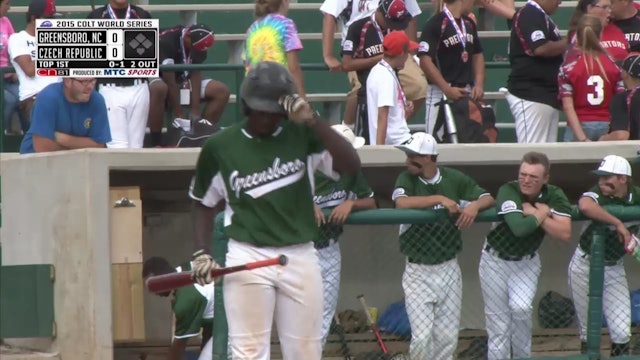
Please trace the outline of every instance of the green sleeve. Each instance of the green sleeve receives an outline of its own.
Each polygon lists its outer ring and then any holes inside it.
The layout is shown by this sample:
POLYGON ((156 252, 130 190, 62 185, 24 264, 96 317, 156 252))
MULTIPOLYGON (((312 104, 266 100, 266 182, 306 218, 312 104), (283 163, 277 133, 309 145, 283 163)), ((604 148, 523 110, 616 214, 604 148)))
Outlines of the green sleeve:
POLYGON ((522 214, 522 201, 520 195, 512 184, 504 184, 499 190, 496 199, 496 205, 498 209, 498 215, 504 215, 510 213, 518 213, 522 214))
POLYGON ((201 150, 196 165, 195 174, 190 187, 189 192, 190 197, 201 202, 206 205, 213 206, 221 199, 217 199, 222 194, 216 194, 213 199, 205 199, 205 195, 209 195, 208 192, 212 185, 214 178, 219 171, 218 161, 216 156, 216 152, 214 138, 209 138, 201 150), (216 201, 211 205, 207 204, 208 200, 216 201))
POLYGON ((411 180, 411 174, 407 171, 403 171, 398 177, 395 184, 394 190, 392 194, 392 200, 395 201, 400 197, 409 196, 413 196, 415 193, 413 183, 411 180))
POLYGON ((197 336, 200 334, 204 312, 208 301, 192 286, 176 290, 175 300, 172 306, 175 316, 175 338, 187 338, 197 336))
POLYGON ((460 183, 461 186, 460 191, 462 195, 461 199, 469 201, 475 201, 483 195, 489 195, 488 191, 478 185, 476 181, 470 177, 463 174, 460 183))
POLYGON ((515 236, 519 238, 525 237, 531 234, 537 230, 539 226, 538 222, 534 216, 522 216, 522 214, 517 212, 509 212, 503 216, 504 221, 515 236))
POLYGON ((351 193, 355 195, 356 199, 360 199, 373 197, 374 195, 373 191, 367 182, 362 172, 359 172, 355 179, 355 181, 351 189, 351 193))
POLYGON ((549 206, 554 214, 571 218, 571 205, 567 197, 562 189, 554 186, 553 191, 553 195, 550 199, 549 206))

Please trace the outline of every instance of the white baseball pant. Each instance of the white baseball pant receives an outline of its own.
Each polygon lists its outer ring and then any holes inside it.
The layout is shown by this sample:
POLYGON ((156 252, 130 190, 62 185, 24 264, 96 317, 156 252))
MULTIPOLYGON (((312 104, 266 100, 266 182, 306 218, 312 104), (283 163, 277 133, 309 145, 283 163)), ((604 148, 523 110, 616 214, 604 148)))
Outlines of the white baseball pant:
POLYGON ((341 256, 340 245, 337 240, 330 239, 327 248, 318 249, 318 258, 321 271, 323 286, 323 309, 322 332, 322 346, 324 349, 331 325, 336 309, 338 298, 340 284, 341 262, 341 256))
POLYGON ((275 318, 283 360, 320 360, 322 353, 321 341, 322 329, 322 279, 316 250, 312 242, 284 247, 257 247, 250 244, 230 239, 226 259, 226 266, 234 266, 275 257, 284 253, 289 259, 287 266, 274 266, 233 273, 225 276, 223 284, 225 310, 228 322, 230 344, 233 360, 270 360, 272 323, 275 318))
POLYGON ((485 319, 488 337, 488 360, 501 360, 511 358, 511 351, 513 358, 529 358, 531 353, 532 306, 541 269, 540 259, 538 253, 532 258, 515 261, 503 260, 483 250, 479 266, 479 274, 485 309, 485 319))
MULTIPOLYGON (((605 266, 603 296, 603 312, 609 329, 611 341, 618 344, 624 344, 630 342, 631 316, 631 307, 627 279, 622 258, 617 264, 610 266, 605 266)), ((581 341, 586 341, 588 304, 590 257, 578 246, 569 264, 569 284, 579 325, 579 334, 581 341)))
POLYGON ((402 283, 405 295, 405 302, 407 313, 411 328, 410 358, 417 360, 451 360, 457 347, 461 309, 462 289, 461 271, 456 258, 440 264, 434 265, 416 264, 407 262, 403 276, 402 283))
POLYGON ((100 85, 99 92, 104 98, 108 109, 108 117, 112 140, 106 146, 110 148, 142 148, 147 125, 149 109, 149 90, 147 82, 143 82, 132 86, 124 86, 100 85))
MULTIPOLYGON (((518 143, 548 143, 557 142, 559 118, 560 111, 546 104, 525 100, 517 97, 507 92, 506 99, 514 118, 516 134, 518 143)), ((507 89, 500 89, 504 92, 507 89)))
POLYGON ((198 360, 212 360, 213 350, 212 348, 213 344, 213 337, 211 337, 202 349, 199 355, 198 360))

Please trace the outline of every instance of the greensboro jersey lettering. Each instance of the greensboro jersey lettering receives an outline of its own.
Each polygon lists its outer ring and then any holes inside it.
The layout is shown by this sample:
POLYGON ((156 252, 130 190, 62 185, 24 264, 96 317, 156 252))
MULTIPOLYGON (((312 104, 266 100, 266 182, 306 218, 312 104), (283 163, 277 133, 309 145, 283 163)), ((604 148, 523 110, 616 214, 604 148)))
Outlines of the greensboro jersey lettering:
MULTIPOLYGON (((614 205, 625 206, 640 206, 640 187, 635 186, 631 187, 629 193, 623 198, 602 195, 599 186, 596 185, 587 192, 583 193, 581 197, 588 197, 592 199, 600 206, 614 205)), ((606 232, 605 247, 604 254, 606 262, 616 262, 622 258, 626 253, 623 243, 620 242, 614 226, 608 225, 606 232)), ((591 248, 593 231, 595 227, 595 222, 590 222, 588 226, 582 232, 579 243, 580 248, 587 254, 590 254, 591 248)), ((639 234, 640 228, 640 220, 635 221, 629 221, 624 223, 631 234, 639 234)))
MULTIPOLYGON (((316 188, 313 200, 316 205, 321 208, 334 208, 343 203, 349 199, 356 199, 369 198, 374 196, 373 191, 366 181, 362 173, 358 174, 354 181, 348 180, 349 176, 343 176, 337 181, 319 172, 315 172, 315 184, 316 188)), ((331 239, 337 240, 344 230, 342 224, 336 224, 327 222, 320 227, 315 240, 316 247, 322 248, 328 246, 331 239)))
MULTIPOLYGON (((520 257, 530 255, 537 251, 540 246, 545 235, 544 230, 540 227, 527 236, 519 238, 515 236, 505 221, 503 221, 494 224, 492 229, 487 236, 487 243, 497 252, 506 256, 520 257)), ((499 210, 498 213, 499 217, 503 219, 506 214, 515 213, 523 213, 522 204, 528 202, 524 195, 520 192, 518 182, 512 181, 500 187, 497 196, 496 203, 499 210)), ((571 206, 566 196, 561 188, 547 184, 543 186, 541 193, 533 203, 537 202, 547 204, 554 215, 570 217, 571 206)))
POLYGON ((312 241, 316 235, 317 225, 315 221, 313 201, 313 185, 308 172, 317 169, 337 179, 337 174, 332 171, 332 159, 310 127, 283 120, 280 128, 271 136, 263 138, 254 138, 245 131, 246 120, 210 136, 202 148, 196 167, 196 174, 190 190, 190 196, 206 206, 213 207, 221 200, 226 200, 225 219, 225 233, 229 238, 259 246, 280 247, 312 241))
MULTIPOLYGON (((214 314, 213 312, 214 298, 214 285, 212 283, 204 286, 196 284, 176 289, 174 292, 175 301, 171 304, 175 315, 175 338, 186 338, 200 335, 201 328, 206 327, 212 327, 214 314)), ((190 261, 176 268, 177 272, 188 271, 192 270, 190 261)))
MULTIPOLYGON (((454 258, 462 248, 461 234, 455 224, 455 219, 449 217, 439 221, 420 225, 404 224, 400 226, 400 251, 408 257, 410 262, 430 265, 439 264, 454 258)), ((465 207, 469 202, 474 201, 483 196, 490 195, 487 191, 481 187, 472 179, 458 170, 439 166, 439 172, 431 183, 419 176, 413 175, 408 171, 402 172, 397 179, 392 197, 393 202, 401 197, 412 196, 425 196, 442 195, 458 203, 460 207, 465 207)), ((432 210, 444 209, 443 205, 435 205, 432 210)))
POLYGON ((578 49, 573 49, 568 52, 558 75, 559 93, 559 98, 572 97, 575 110, 580 121, 609 121, 610 115, 609 110, 611 99, 616 93, 624 90, 620 71, 616 64, 605 54, 598 54, 599 64, 594 58, 587 56, 578 49))

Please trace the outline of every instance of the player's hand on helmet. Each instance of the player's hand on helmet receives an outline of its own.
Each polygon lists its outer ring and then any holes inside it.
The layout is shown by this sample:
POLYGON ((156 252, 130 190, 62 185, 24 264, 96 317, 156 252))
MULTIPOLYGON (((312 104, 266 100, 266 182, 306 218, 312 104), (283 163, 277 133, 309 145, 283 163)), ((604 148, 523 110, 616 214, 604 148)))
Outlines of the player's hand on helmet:
POLYGON ((213 260, 212 256, 203 250, 197 250, 193 255, 193 278, 198 284, 203 286, 212 282, 219 280, 219 278, 215 278, 212 276, 211 271, 221 267, 213 260))
POLYGON ((464 88, 456 87, 452 87, 450 86, 443 90, 448 100, 453 101, 459 100, 460 99, 469 94, 469 92, 464 88))
POLYGON ((628 246, 629 242, 631 238, 631 234, 627 228, 624 224, 624 223, 620 222, 616 227, 616 231, 619 239, 621 243, 625 245, 625 247, 628 246))
POLYGON ((465 207, 460 210, 460 214, 456 222, 456 226, 460 229, 467 228, 474 224, 475 219, 478 215, 479 209, 476 201, 470 203, 465 207))
POLYGON ((317 224, 319 227, 324 224, 325 224, 325 217, 323 212, 321 208, 316 204, 314 204, 314 213, 317 224))
POLYGON ((443 196, 441 202, 440 202, 442 206, 446 208, 449 212, 451 215, 456 214, 460 212, 460 209, 458 203, 448 198, 443 196))
POLYGON ((343 224, 346 220, 350 214, 353 208, 354 202, 353 200, 347 200, 334 208, 329 216, 329 222, 339 224, 343 224))
POLYGON ((285 95, 279 98, 279 103, 284 109, 287 115, 288 119, 297 123, 302 124, 306 124, 313 123, 316 117, 315 111, 313 109, 310 103, 307 102, 304 98, 297 94, 290 95, 285 95))

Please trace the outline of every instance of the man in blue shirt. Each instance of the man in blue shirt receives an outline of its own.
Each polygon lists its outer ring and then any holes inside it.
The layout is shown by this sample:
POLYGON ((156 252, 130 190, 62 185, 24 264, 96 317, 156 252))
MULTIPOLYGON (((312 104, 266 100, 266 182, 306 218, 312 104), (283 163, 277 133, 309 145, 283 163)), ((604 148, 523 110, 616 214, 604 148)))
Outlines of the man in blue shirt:
POLYGON ((40 92, 34 105, 31 115, 31 125, 21 144, 20 153, 23 154, 87 148, 103 148, 111 139, 106 107, 104 99, 95 89, 96 78, 66 78, 61 82, 49 85, 40 92))

